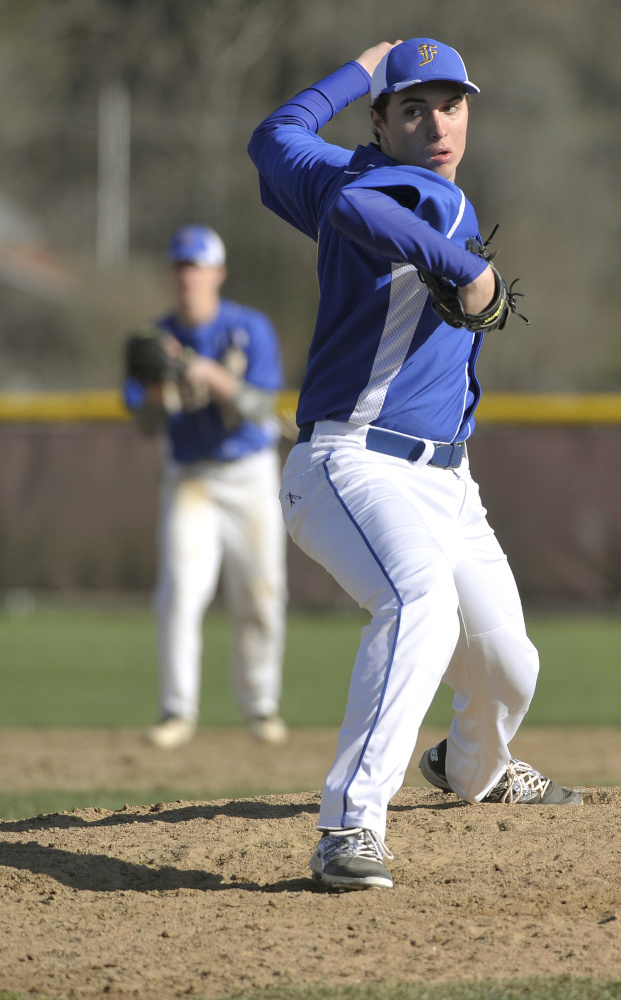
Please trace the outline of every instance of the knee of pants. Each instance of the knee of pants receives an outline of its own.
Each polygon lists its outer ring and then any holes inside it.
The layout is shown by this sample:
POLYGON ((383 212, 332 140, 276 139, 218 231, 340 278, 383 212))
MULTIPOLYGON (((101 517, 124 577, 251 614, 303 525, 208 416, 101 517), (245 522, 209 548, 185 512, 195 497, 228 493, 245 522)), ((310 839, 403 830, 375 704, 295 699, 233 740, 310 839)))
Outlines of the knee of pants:
POLYGON ((391 578, 393 585, 377 591, 372 597, 373 613, 390 608, 402 607, 415 611, 418 607, 428 620, 433 618, 444 619, 447 613, 455 614, 458 606, 458 596, 451 570, 445 559, 437 559, 435 553, 424 559, 412 558, 408 560, 406 552, 405 565, 391 578))
POLYGON ((470 647, 479 645, 481 655, 488 665, 487 672, 493 674, 493 687, 498 696, 515 711, 527 709, 534 694, 539 670, 539 659, 537 650, 525 633, 517 634, 507 629, 487 635, 474 637, 470 642, 470 647))
POLYGON ((518 687, 525 703, 529 705, 535 691, 539 670, 539 660, 538 651, 530 640, 525 635, 520 643, 519 670, 519 680, 518 687))

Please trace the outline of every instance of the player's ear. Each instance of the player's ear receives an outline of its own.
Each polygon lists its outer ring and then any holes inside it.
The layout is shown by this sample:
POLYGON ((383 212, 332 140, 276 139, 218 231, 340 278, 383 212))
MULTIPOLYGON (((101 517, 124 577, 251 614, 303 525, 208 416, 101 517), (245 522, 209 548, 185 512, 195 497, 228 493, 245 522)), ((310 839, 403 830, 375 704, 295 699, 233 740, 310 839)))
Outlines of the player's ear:
POLYGON ((374 137, 377 144, 381 145, 382 139, 385 139, 385 122, 378 110, 372 107, 369 109, 372 123, 374 137))
POLYGON ((375 108, 371 107, 369 110, 370 116, 374 130, 382 134, 385 123, 381 115, 375 108))

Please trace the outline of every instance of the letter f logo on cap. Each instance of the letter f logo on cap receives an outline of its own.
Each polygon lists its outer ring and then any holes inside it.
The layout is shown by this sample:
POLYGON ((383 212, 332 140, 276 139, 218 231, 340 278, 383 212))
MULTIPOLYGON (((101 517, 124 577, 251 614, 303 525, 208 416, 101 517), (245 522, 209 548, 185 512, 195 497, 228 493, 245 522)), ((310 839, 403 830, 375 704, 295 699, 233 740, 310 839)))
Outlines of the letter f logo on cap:
POLYGON ((418 50, 422 58, 419 65, 425 65, 433 61, 433 59, 437 52, 437 45, 426 44, 419 45, 418 50))

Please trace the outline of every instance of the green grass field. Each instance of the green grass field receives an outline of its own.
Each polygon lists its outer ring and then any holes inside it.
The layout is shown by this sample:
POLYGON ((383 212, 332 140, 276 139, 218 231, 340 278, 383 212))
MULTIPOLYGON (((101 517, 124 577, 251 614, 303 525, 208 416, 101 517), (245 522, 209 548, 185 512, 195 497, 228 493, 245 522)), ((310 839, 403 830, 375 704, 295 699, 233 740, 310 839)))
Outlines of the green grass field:
MULTIPOLYGON (((337 988, 322 986, 279 987, 258 991, 238 993, 231 996, 227 1000, 621 1000, 621 982, 608 980, 573 979, 563 976, 548 981, 531 978, 507 983, 487 983, 481 982, 457 984, 452 983, 429 986, 419 984, 356 986, 337 988)), ((0 991, 0 1000, 59 1000, 42 994, 26 994, 0 991)), ((199 995, 194 1000, 203 1000, 199 995)))
MULTIPOLYGON (((152 723, 157 716, 154 629, 149 610, 84 610, 43 607, 24 617, 0 613, 0 726, 139 727, 152 723)), ((621 720, 621 617, 584 617, 532 616, 528 628, 540 651, 542 665, 537 693, 524 725, 617 725, 621 720)), ((291 726, 339 725, 346 698, 350 671, 365 615, 291 615, 289 623, 282 712, 291 726)), ((212 613, 206 619, 201 726, 241 725, 242 717, 229 690, 228 665, 229 624, 224 614, 212 613)), ((9 819, 96 805, 110 809, 143 803, 144 790, 94 788, 84 792, 43 789, 9 793, 0 791, 0 815, 9 819)), ((451 690, 442 685, 425 722, 445 727, 451 719, 451 690)), ((209 797, 205 788, 149 788, 150 802, 209 797)))
MULTIPOLYGON (((153 722, 157 716, 154 630, 149 610, 62 610, 43 607, 24 617, 0 613, 0 726, 142 726, 153 722)), ((621 617, 530 616, 529 632, 541 654, 541 670, 537 691, 525 724, 621 725, 621 617)), ((281 711, 291 725, 339 725, 346 697, 349 677, 361 629, 368 619, 362 615, 290 615, 281 711)), ((229 690, 228 665, 229 623, 224 615, 212 612, 206 619, 201 724, 209 726, 240 724, 242 718, 229 690)), ((451 716, 451 691, 442 685, 426 719, 427 724, 446 725, 451 716)))

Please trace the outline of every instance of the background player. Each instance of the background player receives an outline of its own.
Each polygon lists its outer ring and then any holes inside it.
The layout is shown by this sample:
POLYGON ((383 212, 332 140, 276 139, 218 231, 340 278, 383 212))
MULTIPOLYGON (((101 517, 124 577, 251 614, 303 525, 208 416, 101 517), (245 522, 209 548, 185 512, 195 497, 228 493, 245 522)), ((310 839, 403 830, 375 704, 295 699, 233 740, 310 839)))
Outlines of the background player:
POLYGON ((278 430, 273 414, 275 393, 282 385, 280 351, 271 321, 258 311, 220 297, 220 288, 226 277, 224 244, 212 229, 188 225, 175 233, 168 248, 176 296, 175 311, 158 321, 158 340, 172 359, 184 357, 183 376, 169 381, 129 378, 126 384, 126 399, 144 430, 151 431, 163 424, 168 440, 161 501, 159 582, 156 597, 159 648, 161 721, 144 734, 151 743, 163 748, 176 748, 192 739, 198 718, 203 616, 215 593, 221 567, 232 620, 232 681, 234 693, 253 734, 267 743, 284 743, 288 730, 278 714, 286 612, 285 535, 278 499, 280 465, 276 445, 278 430))
POLYGON ((457 52, 432 38, 417 38, 397 45, 376 45, 279 109, 256 129, 248 149, 259 171, 263 203, 318 243, 319 311, 298 409, 299 439, 285 466, 281 499, 288 530, 298 545, 327 569, 373 618, 363 631, 334 762, 324 785, 318 828, 324 832, 310 865, 315 875, 332 886, 393 886, 382 858, 391 856, 384 843, 387 805, 400 786, 426 712, 442 678, 455 688, 455 715, 447 743, 426 753, 427 776, 468 801, 580 802, 580 796, 511 758, 508 747, 531 701, 538 669, 537 653, 527 637, 518 593, 506 560, 488 524, 469 470, 465 442, 472 432, 480 391, 474 370, 483 335, 450 326, 435 313, 419 268, 452 280, 467 314, 481 314, 495 297, 497 282, 485 258, 466 251, 466 240, 479 234, 474 210, 454 181, 465 149, 469 94, 477 93, 457 52), (323 142, 316 134, 339 110, 372 89, 371 117, 377 141, 352 152, 323 142))

